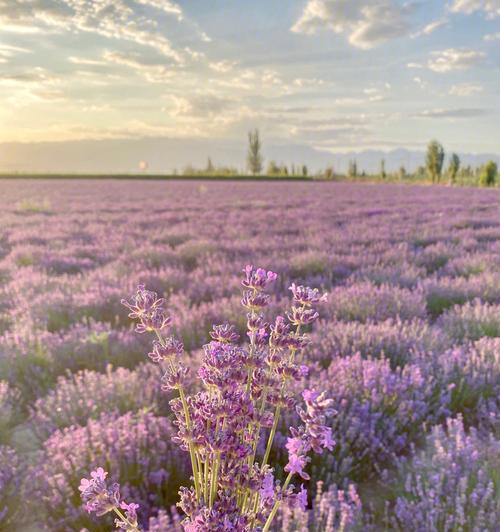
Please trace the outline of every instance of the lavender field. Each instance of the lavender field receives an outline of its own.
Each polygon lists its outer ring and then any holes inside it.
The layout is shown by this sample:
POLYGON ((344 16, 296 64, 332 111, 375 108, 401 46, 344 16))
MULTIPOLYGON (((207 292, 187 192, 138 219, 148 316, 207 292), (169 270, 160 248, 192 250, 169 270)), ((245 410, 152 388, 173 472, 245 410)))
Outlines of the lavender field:
MULTIPOLYGON (((308 285, 328 293, 328 301, 317 308, 321 318, 310 327, 310 342, 303 354, 309 369, 305 387, 327 392, 337 413, 329 421, 335 445, 308 464, 311 480, 301 480, 308 492, 306 509, 281 506, 274 525, 275 531, 496 531, 500 520, 499 496, 500 330, 500 194, 498 190, 335 183, 74 181, 0 180, 0 531, 108 531, 113 527, 110 515, 98 519, 84 511, 78 489, 80 479, 101 465, 122 487, 123 494, 139 504, 139 525, 147 531, 182 531, 177 503, 179 487, 188 483, 190 458, 172 440, 176 433, 168 403, 173 394, 161 390, 159 368, 147 357, 151 339, 136 333, 122 301, 142 285, 165 298, 174 334, 185 344, 185 364, 196 374, 213 324, 231 323, 244 338, 247 322, 242 304, 242 269, 249 263, 278 273, 266 311, 270 321, 288 307, 291 283, 308 285)), ((278 479, 285 477, 287 430, 297 424, 297 414, 290 408, 278 426, 272 459, 278 479)))

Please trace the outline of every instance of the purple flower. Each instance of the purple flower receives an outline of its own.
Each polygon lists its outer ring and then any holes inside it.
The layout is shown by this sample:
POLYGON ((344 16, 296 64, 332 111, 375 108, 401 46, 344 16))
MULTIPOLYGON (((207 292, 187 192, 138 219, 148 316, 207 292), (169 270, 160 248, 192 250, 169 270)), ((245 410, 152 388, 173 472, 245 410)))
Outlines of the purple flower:
POLYGON ((94 512, 99 516, 106 514, 119 506, 120 502, 120 498, 119 485, 115 483, 108 487, 105 480, 108 473, 103 470, 104 469, 100 467, 91 472, 91 479, 82 478, 80 483, 79 490, 86 509, 90 513, 94 512))
POLYGON ((297 499, 298 507, 303 511, 305 511, 307 507, 308 502, 307 493, 307 492, 302 483, 300 491, 297 495, 297 499))
POLYGON ((310 477, 303 469, 309 461, 306 457, 302 455, 290 454, 288 462, 284 469, 287 472, 293 474, 297 474, 305 480, 309 480, 310 477))
POLYGON ((242 285, 247 288, 258 291, 262 291, 266 288, 277 279, 277 274, 273 272, 265 270, 261 268, 254 269, 253 265, 247 265, 243 271, 245 274, 245 279, 242 281, 242 285))
POLYGON ((237 343, 239 339, 239 335, 236 331, 233 325, 224 324, 222 325, 214 325, 213 329, 210 333, 211 338, 216 341, 220 342, 231 343, 237 343))
POLYGON ((261 497, 263 500, 270 499, 274 498, 275 494, 274 481, 274 477, 272 473, 269 473, 265 475, 260 492, 261 497))
POLYGON ((295 302, 305 306, 311 306, 315 304, 327 301, 328 295, 325 293, 321 295, 318 289, 313 289, 309 287, 302 286, 298 286, 294 282, 289 288, 293 294, 293 298, 295 302))

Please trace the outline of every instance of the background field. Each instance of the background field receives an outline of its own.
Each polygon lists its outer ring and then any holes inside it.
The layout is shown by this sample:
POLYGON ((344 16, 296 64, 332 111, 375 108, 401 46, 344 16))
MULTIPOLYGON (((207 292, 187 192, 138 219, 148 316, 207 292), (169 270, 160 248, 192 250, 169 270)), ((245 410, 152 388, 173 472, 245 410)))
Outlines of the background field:
MULTIPOLYGON (((81 511, 77 488, 79 479, 96 465, 105 465, 140 505, 145 527, 159 509, 176 504, 178 487, 186 480, 186 459, 170 440, 174 432, 168 417, 168 397, 160 392, 156 368, 147 363, 148 339, 132 332, 126 310, 119 303, 141 283, 167 297, 176 332, 184 342, 194 369, 212 324, 230 321, 244 332, 245 316, 240 304, 240 271, 248 262, 279 273, 269 314, 285 309, 290 282, 306 283, 330 292, 307 355, 313 366, 309 385, 329 391, 339 412, 332 424, 337 445, 332 455, 313 463, 314 478, 331 487, 322 511, 339 503, 334 487, 354 486, 362 498, 363 512, 349 499, 355 518, 368 520, 375 529, 417 530, 425 507, 412 508, 411 482, 404 483, 412 464, 431 476, 431 462, 442 475, 450 465, 431 456, 447 436, 433 427, 460 415, 467 431, 466 450, 490 457, 499 409, 500 288, 500 196, 497 190, 337 183, 188 182, 0 180, 0 381, 0 490, 0 529, 19 530, 21 518, 36 519, 38 530, 107 530, 106 520, 94 521, 81 511), (430 457, 412 456, 412 447, 426 450, 430 457), (22 499, 24 510, 16 517, 15 508, 22 499), (26 494, 20 498, 19 483, 26 494)), ((481 498, 486 530, 497 509, 486 482, 481 498)), ((284 515, 283 530, 314 529, 300 516, 284 515)), ((462 473, 467 479, 478 474, 472 460, 464 460, 462 473)), ((151 520, 150 530, 174 530, 176 524, 161 525, 151 520)), ((480 459, 481 471, 493 476, 489 458, 480 459)), ((293 418, 291 413, 280 429, 284 437, 293 418)), ((462 425, 452 425, 453 430, 465 438, 462 425)), ((446 498, 446 482, 435 486, 446 498)), ((278 454, 273 458, 282 465, 284 457, 278 454)))

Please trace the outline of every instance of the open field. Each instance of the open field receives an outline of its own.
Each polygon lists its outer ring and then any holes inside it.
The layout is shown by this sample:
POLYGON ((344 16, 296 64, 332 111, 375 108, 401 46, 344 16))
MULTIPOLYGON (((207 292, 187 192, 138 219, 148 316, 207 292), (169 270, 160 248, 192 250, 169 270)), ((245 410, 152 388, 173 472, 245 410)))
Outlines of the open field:
MULTIPOLYGON (((308 481, 310 511, 283 510, 275 529, 284 531, 327 530, 344 530, 456 531, 494 530, 498 522, 498 418, 500 411, 500 195, 499 190, 336 183, 264 183, 248 182, 0 180, 0 530, 14 531, 34 522, 36 531, 110 531, 111 516, 95 519, 82 510, 78 489, 80 479, 101 464, 122 484, 124 494, 140 504, 141 525, 152 531, 180 530, 174 507, 179 486, 187 484, 187 456, 171 440, 176 431, 169 416, 169 394, 160 390, 158 367, 148 362, 149 338, 135 333, 120 300, 129 297, 140 283, 166 297, 175 333, 184 343, 188 365, 196 370, 212 324, 230 322, 244 335, 246 322, 241 302, 241 270, 250 263, 279 273, 267 312, 271 317, 287 308, 290 283, 308 284, 329 293, 328 302, 319 307, 321 318, 313 327, 305 358, 311 367, 306 386, 328 392, 338 413, 330 421, 336 443, 332 452, 315 457, 310 467, 314 481, 323 481, 321 495, 316 484, 308 481), (159 508, 172 508, 173 518, 162 512, 155 520, 159 508)), ((291 410, 278 428, 277 441, 282 446, 298 415, 291 410)), ((287 456, 278 449, 273 457, 280 477, 287 456)))

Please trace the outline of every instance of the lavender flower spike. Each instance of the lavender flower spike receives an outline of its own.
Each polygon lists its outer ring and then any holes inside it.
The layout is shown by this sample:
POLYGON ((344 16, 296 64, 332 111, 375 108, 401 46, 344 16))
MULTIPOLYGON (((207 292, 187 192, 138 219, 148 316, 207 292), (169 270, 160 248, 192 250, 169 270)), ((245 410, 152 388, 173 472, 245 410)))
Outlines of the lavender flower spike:
POLYGON ((108 474, 102 467, 98 467, 95 471, 92 471, 90 480, 85 478, 81 479, 79 490, 86 509, 90 513, 96 513, 97 517, 113 511, 118 515, 119 519, 114 520, 117 529, 125 530, 131 532, 139 532, 136 511, 139 505, 132 503, 128 504, 123 501, 120 503, 120 489, 119 484, 115 483, 108 487, 106 480, 108 474), (124 516, 120 509, 126 510, 124 516))

